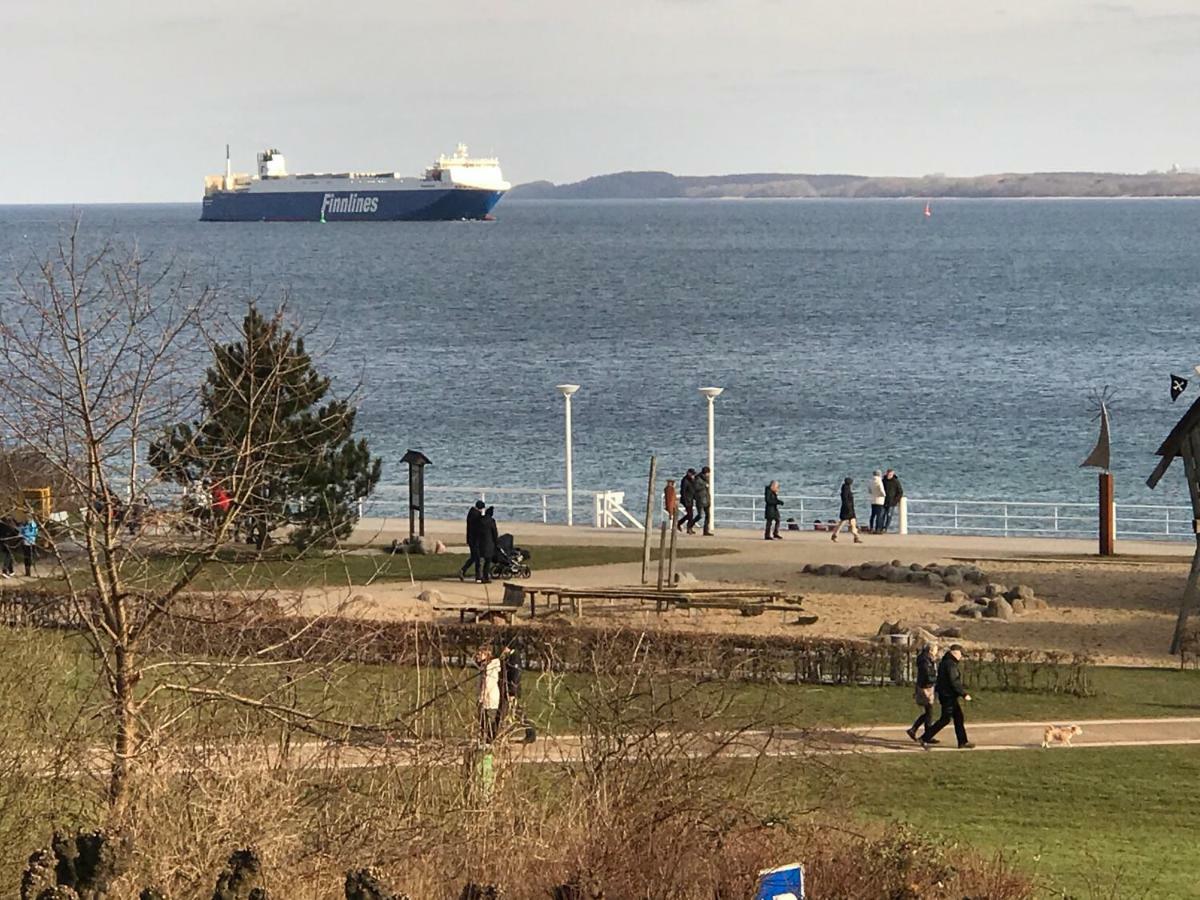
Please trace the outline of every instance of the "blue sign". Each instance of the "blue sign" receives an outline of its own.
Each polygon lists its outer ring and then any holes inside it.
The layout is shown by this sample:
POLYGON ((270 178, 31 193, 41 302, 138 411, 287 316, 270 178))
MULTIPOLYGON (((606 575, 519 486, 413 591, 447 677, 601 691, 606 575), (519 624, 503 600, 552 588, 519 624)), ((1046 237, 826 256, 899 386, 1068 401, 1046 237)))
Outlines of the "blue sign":
POLYGON ((759 872, 758 886, 754 900, 804 900, 804 880, 802 864, 795 863, 759 872))

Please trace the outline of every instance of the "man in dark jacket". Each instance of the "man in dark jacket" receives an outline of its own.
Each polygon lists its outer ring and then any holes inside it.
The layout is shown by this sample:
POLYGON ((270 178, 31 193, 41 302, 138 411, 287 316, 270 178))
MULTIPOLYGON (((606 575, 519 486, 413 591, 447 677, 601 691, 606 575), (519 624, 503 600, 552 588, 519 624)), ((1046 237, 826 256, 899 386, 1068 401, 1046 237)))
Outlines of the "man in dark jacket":
POLYGON ((862 543, 857 526, 853 489, 853 481, 852 477, 846 477, 841 488, 839 519, 833 530, 831 541, 836 542, 843 523, 847 526, 853 537, 855 543, 862 543))
POLYGON ((13 550, 20 545, 20 537, 18 529, 14 521, 8 518, 1 518, 0 523, 0 554, 3 558, 2 577, 11 579, 14 575, 14 561, 13 550))
POLYGON ((963 686, 959 664, 964 649, 958 644, 953 644, 942 658, 938 666, 935 689, 941 709, 941 716, 921 737, 922 746, 927 749, 938 732, 953 720, 958 745, 959 749, 973 749, 975 745, 968 740, 961 703, 968 702, 972 699, 963 686))
POLYGON ((694 533, 695 515, 695 489, 696 473, 694 468, 689 468, 686 473, 680 481, 679 500, 686 514, 678 520, 676 527, 681 530, 685 524, 689 534, 694 533))
POLYGON ((460 570, 460 580, 464 580, 468 570, 473 564, 475 568, 475 580, 479 583, 482 579, 481 565, 483 558, 479 552, 479 538, 485 503, 481 500, 475 503, 468 512, 466 519, 466 539, 469 551, 469 558, 460 570))
MULTIPOLYGON (((709 478, 710 470, 708 466, 703 466, 694 482, 694 494, 696 510, 695 518, 698 519, 703 514, 703 534, 710 537, 713 533, 711 527, 711 509, 712 499, 709 478)), ((694 533, 694 529, 689 528, 689 533, 694 533)))
POLYGON ((914 741, 919 741, 918 730, 928 731, 933 720, 932 711, 937 673, 937 664, 934 658, 936 650, 935 645, 928 643, 923 646, 916 660, 916 677, 914 689, 914 701, 923 710, 906 733, 914 741))
POLYGON ((779 482, 773 480, 767 485, 764 496, 765 510, 765 527, 764 538, 768 540, 777 539, 782 539, 780 533, 780 513, 779 508, 783 505, 783 501, 779 498, 779 482))
POLYGON ((483 572, 482 583, 489 583, 491 579, 490 575, 492 563, 497 551, 499 538, 498 527, 494 517, 494 507, 487 507, 480 524, 478 547, 478 552, 483 561, 483 572))
POLYGON ((883 533, 889 530, 894 512, 899 505, 904 493, 900 480, 893 469, 889 468, 885 473, 883 480, 885 495, 885 500, 882 527, 883 533))

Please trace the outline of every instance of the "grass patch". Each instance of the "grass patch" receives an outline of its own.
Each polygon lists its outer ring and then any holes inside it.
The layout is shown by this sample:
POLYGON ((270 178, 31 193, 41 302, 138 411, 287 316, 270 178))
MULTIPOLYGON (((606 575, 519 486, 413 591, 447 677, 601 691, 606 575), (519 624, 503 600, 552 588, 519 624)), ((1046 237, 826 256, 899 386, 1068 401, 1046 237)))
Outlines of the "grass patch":
MULTIPOLYGON (((298 553, 287 547, 257 555, 248 552, 226 551, 217 560, 205 564, 191 587, 199 591, 291 589, 325 586, 364 586, 377 582, 406 581, 412 576, 417 581, 456 580, 467 556, 456 554, 409 556, 399 554, 358 552, 341 554, 298 553)), ((625 546, 592 546, 546 545, 532 548, 531 566, 536 581, 543 570, 637 562, 642 559, 642 548, 625 546)), ((125 569, 129 584, 137 589, 147 590, 169 584, 187 557, 174 556, 152 556, 140 561, 129 560, 125 569)), ((733 551, 720 548, 689 548, 677 550, 677 558, 687 558, 725 554, 733 551)), ((62 579, 45 578, 40 586, 52 587, 62 579)), ((657 551, 652 549, 652 559, 657 560, 657 551)))
MULTIPOLYGON (((1004 851, 1018 867, 1037 875, 1057 897, 1195 897, 1200 895, 1200 859, 1190 852, 1200 820, 1192 787, 1200 781, 1200 747, 1148 747, 1144 748, 1076 748, 1069 751, 1015 751, 856 758, 839 766, 851 808, 862 817, 909 822, 921 830, 986 851, 1004 851)), ((801 784, 810 776, 798 765, 795 776, 801 784)))

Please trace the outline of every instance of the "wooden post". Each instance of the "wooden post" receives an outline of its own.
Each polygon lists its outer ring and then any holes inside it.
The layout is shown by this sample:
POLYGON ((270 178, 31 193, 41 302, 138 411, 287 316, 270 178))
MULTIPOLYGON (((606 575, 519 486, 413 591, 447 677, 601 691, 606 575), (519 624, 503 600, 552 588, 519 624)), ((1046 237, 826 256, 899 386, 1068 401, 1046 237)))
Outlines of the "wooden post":
POLYGON ((670 536, 667 575, 668 587, 674 587, 675 581, 676 541, 678 529, 674 527, 674 523, 672 523, 670 536))
POLYGON ((661 527, 659 556, 658 563, 658 569, 657 590, 663 590, 664 574, 664 568, 666 561, 667 531, 668 527, 668 523, 664 520, 661 527))
POLYGON ((1113 475, 1109 472, 1105 471, 1098 474, 1099 518, 1099 556, 1115 556, 1115 537, 1116 529, 1114 495, 1114 484, 1113 475))
POLYGON ((644 537, 643 558, 641 576, 641 584, 647 584, 651 552, 651 531, 654 506, 657 457, 652 455, 650 459, 646 509, 646 514, 644 522, 644 537))

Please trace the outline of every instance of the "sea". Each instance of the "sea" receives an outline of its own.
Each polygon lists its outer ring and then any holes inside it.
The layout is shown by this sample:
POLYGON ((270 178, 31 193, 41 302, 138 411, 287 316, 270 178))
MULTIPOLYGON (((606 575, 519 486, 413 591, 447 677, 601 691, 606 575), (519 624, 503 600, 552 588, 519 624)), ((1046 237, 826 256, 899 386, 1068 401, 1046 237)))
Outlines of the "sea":
MULTIPOLYGON (((406 483, 405 450, 420 449, 432 462, 425 475, 428 486, 561 489, 564 482, 564 404, 555 384, 579 384, 572 408, 576 491, 624 491, 643 506, 649 457, 656 454, 662 478, 707 462, 705 385, 724 388, 714 405, 717 492, 756 495, 774 478, 788 494, 834 495, 845 476, 854 477, 863 497, 872 469, 895 467, 910 497, 1095 502, 1096 474, 1079 466, 1097 439, 1097 395, 1108 388, 1117 500, 1126 504, 1177 504, 1187 501, 1181 465, 1152 493, 1144 484, 1161 440, 1200 392, 1200 200, 1105 200, 934 200, 927 218, 924 200, 501 201, 492 222, 404 223, 201 223, 199 205, 0 206, 0 272, 8 295, 14 275, 51 251, 78 215, 84 241, 135 245, 153 264, 188 269, 194 282, 217 287, 232 309, 252 300, 267 308, 284 301, 337 390, 357 398, 360 430, 384 461, 385 495, 406 483), (1172 372, 1192 382, 1177 402, 1169 394, 1172 372)), ((23 314, 10 298, 3 317, 23 314)))

